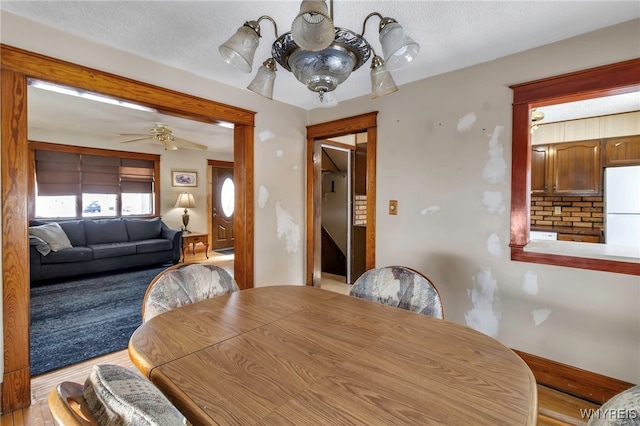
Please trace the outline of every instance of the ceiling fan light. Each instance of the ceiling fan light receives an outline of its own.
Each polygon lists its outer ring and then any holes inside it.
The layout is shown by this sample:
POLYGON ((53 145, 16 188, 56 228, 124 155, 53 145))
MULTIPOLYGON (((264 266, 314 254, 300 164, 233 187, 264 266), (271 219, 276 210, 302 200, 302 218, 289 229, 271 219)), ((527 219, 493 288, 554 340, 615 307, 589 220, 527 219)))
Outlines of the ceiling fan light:
POLYGON ((276 77, 276 64, 274 58, 269 58, 260 66, 256 75, 252 82, 248 85, 247 89, 264 97, 270 99, 274 98, 273 97, 274 82, 276 77))
POLYGON ((225 61, 241 71, 251 73, 255 53, 259 44, 259 32, 247 23, 245 24, 239 28, 233 36, 229 38, 226 42, 219 46, 219 52, 225 61))
POLYGON ((382 46, 383 56, 388 70, 396 70, 405 66, 410 62, 418 55, 420 48, 419 44, 405 34, 404 30, 401 25, 392 20, 380 25, 379 39, 382 46))
POLYGON ((291 33, 294 41, 301 49, 311 51, 320 51, 325 49, 331 45, 335 37, 335 28, 331 18, 328 13, 326 2, 323 0, 303 0, 300 7, 300 11, 292 23, 292 28, 291 33))
POLYGON ((170 139, 166 139, 162 142, 164 142, 164 146, 165 150, 177 150, 178 148, 170 139))
POLYGON ((372 89, 371 97, 374 99, 397 91, 398 89, 393 79, 391 74, 387 69, 384 62, 377 54, 373 59, 370 72, 372 89))

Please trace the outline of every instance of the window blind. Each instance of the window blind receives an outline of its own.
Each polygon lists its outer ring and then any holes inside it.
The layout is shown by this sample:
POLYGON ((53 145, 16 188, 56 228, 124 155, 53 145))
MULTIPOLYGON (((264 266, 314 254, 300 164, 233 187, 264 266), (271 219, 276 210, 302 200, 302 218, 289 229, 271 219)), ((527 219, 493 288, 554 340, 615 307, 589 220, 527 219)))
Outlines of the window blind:
POLYGON ((71 153, 39 150, 35 152, 36 170, 36 183, 38 195, 43 196, 60 196, 77 195, 80 191, 80 155, 71 153))

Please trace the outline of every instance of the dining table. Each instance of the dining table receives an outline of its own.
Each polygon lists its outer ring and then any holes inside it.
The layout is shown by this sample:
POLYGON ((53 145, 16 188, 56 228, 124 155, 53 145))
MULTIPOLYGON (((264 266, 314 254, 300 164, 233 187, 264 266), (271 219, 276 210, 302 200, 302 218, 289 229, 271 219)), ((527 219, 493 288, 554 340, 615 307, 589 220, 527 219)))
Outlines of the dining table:
POLYGON ((189 304, 161 314, 142 324, 131 336, 128 351, 133 364, 156 385, 193 425, 199 425, 535 425, 537 420, 537 390, 535 378, 523 360, 496 339, 457 323, 311 286, 281 285, 247 289, 189 304))

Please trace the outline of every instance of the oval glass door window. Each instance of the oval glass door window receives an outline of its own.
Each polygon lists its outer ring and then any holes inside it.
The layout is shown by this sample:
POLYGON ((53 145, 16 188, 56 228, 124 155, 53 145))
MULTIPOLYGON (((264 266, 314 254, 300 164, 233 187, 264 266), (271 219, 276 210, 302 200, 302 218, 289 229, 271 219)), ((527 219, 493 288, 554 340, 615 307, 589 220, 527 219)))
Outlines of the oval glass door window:
POLYGON ((227 177, 224 181, 221 188, 221 196, 220 194, 221 205, 223 212, 226 217, 230 217, 234 212, 234 204, 235 200, 234 189, 234 184, 233 180, 227 177))

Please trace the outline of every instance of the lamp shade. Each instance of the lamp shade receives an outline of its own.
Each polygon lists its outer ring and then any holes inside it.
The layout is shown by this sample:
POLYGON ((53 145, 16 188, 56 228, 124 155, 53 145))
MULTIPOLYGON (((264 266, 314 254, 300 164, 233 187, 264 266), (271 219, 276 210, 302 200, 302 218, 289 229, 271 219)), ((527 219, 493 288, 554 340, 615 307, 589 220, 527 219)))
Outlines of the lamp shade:
POLYGON ((193 194, 186 192, 179 194, 178 198, 174 207, 187 208, 195 208, 196 206, 195 199, 193 195, 193 194))
POLYGON ((335 35, 335 29, 324 0, 303 0, 298 14, 292 23, 292 29, 291 31, 293 39, 297 45, 304 50, 311 51, 319 51, 323 50, 333 43, 335 35))
POLYGON ((379 37, 382 46, 383 56, 388 70, 396 70, 405 66, 415 58, 419 52, 420 45, 406 35, 401 25, 396 22, 389 22, 380 30, 379 37))
POLYGON ((259 68, 255 77, 247 88, 251 91, 269 99, 273 98, 274 83, 276 76, 276 67, 274 58, 270 58, 259 68))
POLYGON ((254 29, 247 25, 242 25, 233 36, 219 47, 219 52, 225 61, 240 70, 247 73, 251 72, 255 53, 259 44, 259 35, 254 29))
POLYGON ((372 60, 371 73, 370 71, 371 76, 372 92, 371 97, 374 99, 385 95, 397 91, 398 89, 390 73, 387 69, 384 62, 377 54, 372 60))

